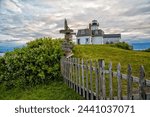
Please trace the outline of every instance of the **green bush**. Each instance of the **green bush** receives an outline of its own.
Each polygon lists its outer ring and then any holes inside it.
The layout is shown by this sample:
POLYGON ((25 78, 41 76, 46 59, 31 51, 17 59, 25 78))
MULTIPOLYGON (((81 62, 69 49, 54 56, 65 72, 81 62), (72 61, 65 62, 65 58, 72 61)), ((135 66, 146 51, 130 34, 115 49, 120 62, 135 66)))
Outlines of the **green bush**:
POLYGON ((61 47, 61 45, 62 41, 58 39, 54 40, 53 40, 49 38, 42 38, 31 42, 27 43, 28 44, 24 47, 20 49, 16 49, 12 52, 9 52, 5 54, 5 56, 0 58, 0 82, 5 88, 10 89, 14 87, 26 88, 27 87, 32 87, 36 85, 43 84, 47 83, 52 80, 58 79, 61 77, 60 72, 60 61, 61 57, 63 54, 61 47))
POLYGON ((112 44, 110 45, 113 47, 115 47, 127 50, 133 50, 133 47, 130 45, 124 42, 118 42, 120 43, 112 44))
POLYGON ((150 48, 149 48, 143 51, 147 52, 150 52, 150 48))

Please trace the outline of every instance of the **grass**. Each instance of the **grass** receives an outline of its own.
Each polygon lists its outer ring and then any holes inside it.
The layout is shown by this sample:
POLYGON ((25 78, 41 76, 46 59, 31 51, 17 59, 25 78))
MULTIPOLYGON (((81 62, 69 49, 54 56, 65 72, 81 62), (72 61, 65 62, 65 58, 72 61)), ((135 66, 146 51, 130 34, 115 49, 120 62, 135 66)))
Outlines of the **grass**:
POLYGON ((75 93, 75 91, 71 89, 61 81, 55 81, 53 82, 52 82, 48 85, 40 85, 33 88, 28 89, 24 90, 18 89, 13 89, 5 91, 4 89, 3 91, 1 87, 0 89, 0 99, 3 100, 79 100, 83 99, 82 97, 75 93))
MULTIPOLYGON (((94 61, 100 59, 104 59, 104 60, 106 64, 105 69, 109 70, 108 69, 108 66, 111 61, 113 64, 113 71, 116 71, 118 63, 122 64, 121 65, 121 72, 125 74, 127 74, 127 68, 129 63, 130 65, 131 63, 133 76, 139 77, 140 74, 139 73, 140 65, 143 65, 145 69, 146 79, 149 79, 150 81, 150 53, 146 52, 142 52, 130 50, 126 50, 115 47, 113 47, 110 45, 76 45, 73 51, 74 52, 74 56, 78 58, 82 58, 85 60, 90 60, 94 61)), ((122 80, 122 92, 124 96, 127 95, 127 82, 126 80, 122 80)), ((113 78, 113 90, 114 96, 117 96, 117 78, 113 78)), ((108 97, 109 95, 109 82, 108 77, 109 79, 108 73, 106 76, 105 74, 106 82, 106 93, 108 97)), ((137 93, 138 88, 138 84, 137 83, 133 83, 133 92, 137 93)), ((95 83, 93 85, 95 92, 95 83)), ((94 80, 93 78, 93 82, 95 82, 95 78, 94 80)))
POLYGON ((131 64, 132 68, 133 75, 139 77, 139 73, 140 65, 143 65, 145 69, 146 76, 147 77, 145 78, 150 80, 150 53, 146 52, 141 52, 129 50, 120 49, 115 47, 111 47, 110 45, 79 45, 74 47, 74 53, 75 57, 83 58, 87 60, 88 58, 88 60, 92 59, 93 60, 104 59, 106 64, 107 69, 108 67, 109 62, 110 64, 110 60, 113 64, 113 70, 116 71, 117 65, 119 63, 121 64, 121 68, 122 72, 126 74, 127 72, 127 68, 128 64, 131 64))
MULTIPOLYGON (((146 52, 142 52, 127 50, 120 49, 115 47, 111 47, 110 45, 77 45, 79 46, 75 46, 74 51, 73 49, 75 57, 82 58, 83 58, 87 60, 93 59, 92 60, 104 59, 106 64, 107 69, 110 61, 113 63, 113 70, 116 71, 117 65, 119 63, 121 63, 122 72, 126 74, 127 72, 127 65, 130 64, 132 65, 133 73, 133 75, 138 77, 139 75, 139 69, 140 65, 143 65, 145 69, 146 77, 146 78, 150 80, 150 53, 146 52)), ((84 99, 61 81, 55 81, 50 83, 48 84, 50 85, 41 85, 28 89, 24 90, 20 89, 3 90, 3 88, 4 87, 0 86, 0 99, 3 100, 79 100, 84 99)), ((123 95, 126 95, 127 84, 126 81, 123 81, 122 83, 123 95)), ((116 78, 113 82, 114 95, 117 95, 117 81, 116 78)), ((108 84, 109 86, 109 84, 108 80, 106 80, 106 89, 109 89, 108 84)), ((106 90, 107 95, 108 97, 109 91, 109 90, 106 90)), ((108 79, 108 76, 105 78, 108 79)), ((133 87, 136 88, 137 88, 137 86, 133 87)), ((94 82, 95 82, 94 78, 93 81, 94 82)))

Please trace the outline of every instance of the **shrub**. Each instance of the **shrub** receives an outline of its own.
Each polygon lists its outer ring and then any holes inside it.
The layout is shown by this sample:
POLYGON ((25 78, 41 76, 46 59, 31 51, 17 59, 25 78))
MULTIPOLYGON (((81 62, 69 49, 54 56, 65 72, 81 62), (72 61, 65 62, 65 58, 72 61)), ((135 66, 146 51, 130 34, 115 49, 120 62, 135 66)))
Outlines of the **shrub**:
POLYGON ((149 48, 143 51, 147 52, 150 52, 150 48, 149 48))
POLYGON ((56 39, 58 40, 53 40, 49 38, 43 38, 30 42, 26 44, 28 45, 20 49, 15 49, 14 51, 6 53, 5 56, 0 58, 0 83, 6 87, 8 89, 15 87, 22 87, 20 88, 32 87, 39 84, 47 83, 52 80, 59 79, 61 75, 60 74, 60 59, 63 54, 61 47, 61 42, 63 41, 56 39))
POLYGON ((127 50, 133 50, 133 47, 130 45, 124 42, 118 42, 120 43, 113 44, 110 46, 115 47, 127 50))

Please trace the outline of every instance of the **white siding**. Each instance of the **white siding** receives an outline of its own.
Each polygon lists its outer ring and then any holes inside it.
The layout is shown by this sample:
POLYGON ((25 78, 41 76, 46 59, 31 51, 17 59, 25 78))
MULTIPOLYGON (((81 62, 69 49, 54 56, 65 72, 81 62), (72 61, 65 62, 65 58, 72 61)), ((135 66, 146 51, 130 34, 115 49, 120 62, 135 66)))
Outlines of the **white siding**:
POLYGON ((78 39, 80 43, 79 44, 106 44, 108 42, 109 43, 113 43, 111 42, 116 43, 120 42, 120 39, 122 38, 103 38, 102 36, 100 37, 92 37, 91 39, 91 36, 84 36, 82 37, 77 37, 76 40, 76 44, 78 44, 78 43, 78 39), (87 40, 88 40, 88 41, 87 42, 87 40))
POLYGON ((92 37, 92 44, 103 44, 103 37, 92 37))
POLYGON ((116 43, 120 42, 120 38, 104 38, 103 41, 105 45, 108 41, 108 43, 114 42, 112 43, 116 43))
POLYGON ((89 36, 85 36, 83 37, 77 37, 76 43, 79 44, 91 44, 91 37, 89 36), (78 43, 78 39, 79 41, 81 43, 78 43), (87 40, 88 40, 88 41, 87 42, 87 40))
POLYGON ((98 30, 98 26, 91 26, 91 30, 98 30))

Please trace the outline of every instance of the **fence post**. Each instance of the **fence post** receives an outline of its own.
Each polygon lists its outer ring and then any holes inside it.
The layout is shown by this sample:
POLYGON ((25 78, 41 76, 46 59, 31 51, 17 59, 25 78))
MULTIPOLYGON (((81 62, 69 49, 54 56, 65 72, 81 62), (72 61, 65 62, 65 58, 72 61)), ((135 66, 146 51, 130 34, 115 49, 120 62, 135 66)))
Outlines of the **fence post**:
POLYGON ((80 59, 78 59, 78 70, 79 74, 78 72, 79 76, 79 93, 81 96, 81 72, 80 68, 81 70, 80 59))
POLYGON ((99 90, 98 92, 99 87, 98 84, 99 86, 98 73, 97 61, 95 61, 95 78, 96 90, 96 100, 98 100, 99 96, 99 90))
POLYGON ((102 62, 102 89, 103 95, 103 99, 106 100, 106 87, 105 74, 105 63, 103 59, 102 62))
POLYGON ((82 92, 84 99, 85 97, 85 93, 84 80, 84 60, 82 58, 82 92))
POLYGON ((132 73, 132 69, 131 65, 128 65, 128 69, 127 80, 127 100, 132 100, 133 99, 132 92, 132 88, 133 80, 132 73))
POLYGON ((76 91, 78 94, 78 59, 76 57, 76 91))
POLYGON ((66 76, 67 72, 66 74, 67 64, 66 60, 67 60, 65 57, 64 62, 65 68, 64 69, 65 77, 65 81, 68 86, 67 81, 67 74, 66 76))
POLYGON ((73 80, 72 75, 73 77, 72 73, 73 74, 72 70, 73 64, 72 65, 73 61, 73 58, 70 58, 70 77, 71 81, 70 79, 71 83, 70 81, 71 87, 72 89, 73 87, 73 80))
POLYGON ((113 98, 113 88, 112 83, 113 85, 112 80, 113 76, 112 67, 112 62, 110 62, 109 67, 109 97, 111 101, 113 98))
POLYGON ((93 93, 93 85, 92 72, 93 71, 92 64, 92 60, 90 60, 90 84, 91 96, 91 100, 95 99, 94 98, 93 93))
POLYGON ((73 86, 75 87, 73 87, 76 92, 76 82, 75 69, 75 64, 76 62, 74 57, 73 60, 73 75, 74 85, 73 86))
POLYGON ((71 87, 71 68, 70 70, 71 66, 71 58, 68 58, 68 73, 69 85, 70 89, 71 87))
POLYGON ((68 85, 70 88, 70 65, 69 62, 70 64, 70 59, 68 57, 67 60, 67 73, 68 85))
POLYGON ((68 65, 69 60, 70 59, 66 58, 66 65, 67 63, 66 70, 66 74, 67 78, 66 76, 68 85, 69 87, 69 63, 68 65))
POLYGON ((146 94, 144 88, 146 85, 146 80, 144 79, 145 77, 145 71, 143 66, 140 66, 140 73, 139 86, 139 99, 141 100, 145 100, 146 98, 146 94))
POLYGON ((66 83, 68 86, 67 74, 66 70, 67 72, 67 58, 65 58, 65 77, 66 83))
POLYGON ((72 88, 74 89, 75 82, 74 79, 74 58, 72 58, 72 88))
POLYGON ((122 78, 121 71, 121 67, 120 62, 117 67, 117 73, 118 87, 118 100, 121 100, 122 98, 122 78))
POLYGON ((75 87, 74 86, 73 75, 73 58, 71 58, 71 64, 70 62, 71 66, 70 70, 71 68, 71 88, 75 87))
POLYGON ((103 100, 103 74, 104 76, 103 69, 103 62, 104 60, 103 59, 99 59, 98 61, 99 65, 99 88, 100 96, 99 94, 101 100, 102 98, 103 100))
POLYGON ((89 84, 88 80, 89 82, 88 77, 88 70, 89 72, 88 67, 88 61, 86 61, 86 99, 89 100, 89 87, 88 84, 89 86, 88 82, 89 84))
POLYGON ((63 66, 63 69, 62 67, 63 71, 63 75, 64 80, 65 84, 66 82, 65 70, 65 59, 64 57, 62 62, 63 66))

